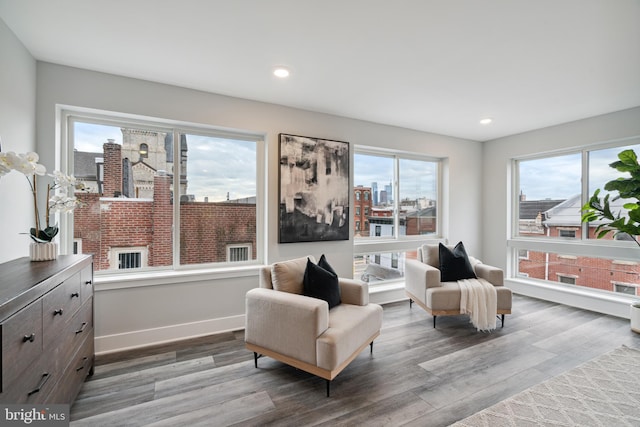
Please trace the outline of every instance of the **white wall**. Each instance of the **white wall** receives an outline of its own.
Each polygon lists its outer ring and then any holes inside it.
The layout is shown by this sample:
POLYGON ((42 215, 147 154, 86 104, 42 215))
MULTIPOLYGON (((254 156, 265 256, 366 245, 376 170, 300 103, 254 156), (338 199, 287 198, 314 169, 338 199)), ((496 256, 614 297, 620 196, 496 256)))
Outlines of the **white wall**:
MULTIPOLYGON (((46 63, 38 63, 37 123, 38 147, 50 168, 55 167, 56 105, 60 104, 205 124, 264 133, 267 140, 268 220, 267 263, 311 253, 318 258, 324 252, 340 275, 349 276, 352 270, 353 241, 278 245, 277 240, 278 184, 278 133, 287 133, 346 141, 355 144, 392 148, 448 158, 449 179, 446 203, 450 213, 447 237, 452 241, 463 240, 473 254, 480 254, 482 214, 469 215, 469 209, 481 206, 482 150, 481 143, 257 102, 46 63)), ((99 282, 96 286, 96 350, 100 352, 243 326, 244 296, 247 290, 258 285, 255 273, 247 277, 190 277, 188 283, 182 283, 183 279, 174 277, 158 279, 163 281, 99 282)))
MULTIPOLYGON (((506 269, 507 259, 507 251, 506 242, 509 236, 511 202, 509 168, 511 159, 532 154, 579 147, 640 135, 640 107, 537 130, 495 140, 484 143, 483 158, 484 171, 483 178, 483 240, 482 251, 485 262, 506 269)), ((522 293, 568 304, 628 317, 628 306, 603 309, 605 302, 576 295, 568 295, 556 292, 552 287, 548 289, 512 283, 510 287, 522 293)))
MULTIPOLYGON (((33 58, 4 22, 0 19, 0 61, 2 68, 0 72, 0 137, 2 141, 2 152, 12 151, 22 153, 35 150, 35 113, 36 91, 36 62, 33 58)), ((33 205, 28 183, 23 175, 14 171, 0 178, 0 263, 23 256, 28 256, 30 239, 28 235, 18 234, 22 232, 28 233, 29 229, 35 225, 33 215, 33 205)))

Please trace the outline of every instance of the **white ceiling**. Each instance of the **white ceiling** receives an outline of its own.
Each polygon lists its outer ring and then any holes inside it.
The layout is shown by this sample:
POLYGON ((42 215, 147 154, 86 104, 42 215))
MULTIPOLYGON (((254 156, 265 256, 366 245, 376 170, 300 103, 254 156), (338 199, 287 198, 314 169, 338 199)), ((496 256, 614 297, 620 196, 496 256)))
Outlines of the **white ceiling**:
POLYGON ((620 110, 640 106, 640 0, 201 0, 0 0, 0 16, 36 59, 206 91, 481 141, 620 110), (286 65, 293 71, 285 82, 270 75, 274 65, 286 65), (495 120, 486 127, 478 123, 485 116, 495 120))

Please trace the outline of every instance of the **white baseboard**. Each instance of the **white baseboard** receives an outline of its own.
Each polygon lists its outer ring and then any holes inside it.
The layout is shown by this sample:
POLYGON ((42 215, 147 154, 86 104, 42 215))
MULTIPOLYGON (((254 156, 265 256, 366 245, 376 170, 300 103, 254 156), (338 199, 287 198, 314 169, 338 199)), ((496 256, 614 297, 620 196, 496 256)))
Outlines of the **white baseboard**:
POLYGON ((224 318, 220 318, 190 323, 174 325, 158 328, 134 331, 118 334, 99 336, 95 336, 95 353, 98 355, 128 350, 176 341, 213 334, 243 329, 245 325, 245 315, 239 315, 224 318))

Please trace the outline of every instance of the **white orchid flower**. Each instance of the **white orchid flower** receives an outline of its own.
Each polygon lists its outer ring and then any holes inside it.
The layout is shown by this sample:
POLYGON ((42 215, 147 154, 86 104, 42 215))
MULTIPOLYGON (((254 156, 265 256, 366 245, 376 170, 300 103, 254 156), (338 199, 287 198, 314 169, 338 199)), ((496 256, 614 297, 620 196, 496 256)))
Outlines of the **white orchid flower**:
POLYGON ((74 176, 66 175, 59 171, 55 171, 50 175, 54 180, 54 185, 47 186, 47 207, 45 215, 46 228, 40 228, 40 219, 38 207, 38 189, 35 175, 46 175, 46 167, 39 163, 39 155, 34 152, 29 152, 22 154, 18 154, 11 152, 0 152, 0 177, 8 173, 13 170, 17 170, 26 176, 32 191, 34 200, 35 228, 31 229, 36 231, 30 233, 32 238, 36 241, 51 240, 57 233, 57 226, 50 227, 50 214, 56 212, 67 213, 71 212, 76 208, 83 205, 76 197, 68 195, 69 187, 75 187, 81 185, 74 176), (48 230, 55 227, 55 233, 46 233, 42 230, 48 230), (50 196, 54 190, 56 194, 50 196))
POLYGON ((31 152, 23 154, 17 154, 13 152, 6 152, 5 159, 6 165, 10 169, 16 170, 28 176, 36 174, 39 175, 43 175, 47 172, 45 166, 38 163, 39 157, 37 153, 31 152))
POLYGON ((54 174, 49 174, 49 176, 53 177, 56 184, 59 185, 63 187, 70 186, 74 186, 75 188, 76 182, 76 178, 73 176, 67 175, 57 170, 52 173, 54 174))
POLYGON ((10 172, 12 169, 9 164, 9 162, 7 158, 7 153, 0 152, 0 176, 4 175, 10 172))

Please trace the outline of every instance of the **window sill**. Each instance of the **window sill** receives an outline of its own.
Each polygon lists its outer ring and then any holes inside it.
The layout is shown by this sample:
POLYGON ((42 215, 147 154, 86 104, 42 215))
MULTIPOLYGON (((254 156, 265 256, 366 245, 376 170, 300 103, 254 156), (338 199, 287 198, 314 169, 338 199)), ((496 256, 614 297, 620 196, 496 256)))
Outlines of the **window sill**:
POLYGON ((511 288, 514 293, 541 299, 593 311, 624 318, 629 318, 630 314, 629 306, 634 302, 640 301, 637 297, 605 291, 600 292, 573 285, 565 285, 554 283, 545 283, 541 281, 523 278, 509 278, 505 280, 505 285, 511 288))
POLYGON ((167 270, 132 273, 113 274, 109 275, 98 275, 94 276, 94 281, 97 291, 164 285, 170 285, 207 280, 217 280, 230 278, 258 276, 261 265, 250 265, 250 266, 186 270, 167 270))

